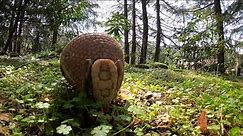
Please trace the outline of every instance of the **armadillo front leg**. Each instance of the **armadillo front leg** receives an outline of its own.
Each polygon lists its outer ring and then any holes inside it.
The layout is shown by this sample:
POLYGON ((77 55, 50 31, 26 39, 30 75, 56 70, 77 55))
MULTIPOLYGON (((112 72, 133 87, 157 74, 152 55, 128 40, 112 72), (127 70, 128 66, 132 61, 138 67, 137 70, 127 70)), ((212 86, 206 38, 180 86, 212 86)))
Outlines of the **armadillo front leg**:
POLYGON ((92 60, 90 59, 86 59, 86 63, 85 61, 86 65, 85 64, 86 68, 84 69, 86 69, 85 78, 85 90, 89 93, 87 94, 92 95, 92 92, 90 92, 91 86, 90 79, 91 81, 90 72, 91 74, 92 60))
POLYGON ((92 83, 93 91, 93 95, 96 100, 102 102, 102 108, 106 111, 109 107, 112 101, 116 96, 117 95, 118 77, 118 73, 117 68, 115 64, 112 60, 108 59, 97 59, 92 66, 91 73, 92 83))

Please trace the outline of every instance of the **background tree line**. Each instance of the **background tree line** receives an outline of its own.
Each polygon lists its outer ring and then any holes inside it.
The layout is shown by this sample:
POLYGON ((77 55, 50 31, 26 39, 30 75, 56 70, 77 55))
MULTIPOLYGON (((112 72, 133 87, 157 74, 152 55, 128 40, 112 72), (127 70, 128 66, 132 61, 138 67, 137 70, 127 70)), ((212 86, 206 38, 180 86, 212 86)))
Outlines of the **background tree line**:
MULTIPOLYGON (((124 19, 127 20, 130 25, 124 24, 124 31, 120 30, 121 34, 124 34, 124 41, 126 58, 125 59, 127 63, 135 64, 136 53, 139 58, 138 63, 143 64, 148 61, 152 61, 166 63, 172 63, 176 64, 179 60, 183 59, 187 62, 193 63, 189 65, 204 65, 209 61, 215 61, 209 66, 221 73, 224 73, 227 67, 235 63, 235 49, 243 45, 241 40, 242 34, 242 30, 243 26, 239 23, 242 21, 242 4, 240 0, 230 1, 219 0, 201 1, 185 1, 180 4, 174 3, 181 1, 151 0, 140 0, 142 1, 134 0, 131 1, 123 0, 124 8, 124 19), (149 14, 146 10, 153 8, 154 10, 154 15, 149 14), (130 38, 128 38, 128 30, 131 30, 130 38), (155 39, 149 41, 147 37, 152 37, 155 39), (137 54, 137 50, 140 50, 140 55, 137 54), (136 6, 142 8, 137 10, 136 6), (149 20, 155 24, 148 23, 149 20), (131 12, 130 17, 127 15, 131 12), (132 41, 128 43, 128 39, 132 41), (142 24, 137 23, 142 21, 142 24), (126 8, 130 6, 129 10, 126 8), (167 23, 170 21, 174 23, 167 23)), ((114 19, 118 16, 112 16, 110 20, 114 19)), ((113 33, 112 29, 107 30, 112 34, 113 33)), ((109 27, 114 28, 111 24, 109 27)))
MULTIPOLYGON (((218 71, 224 73, 226 68, 230 65, 235 64, 235 49, 241 45, 240 37, 242 37, 242 17, 242 4, 240 0, 229 1, 223 0, 211 0, 207 1, 199 0, 181 2, 176 0, 175 1, 163 0, 119 0, 117 6, 116 10, 106 22, 101 22, 107 27, 107 33, 112 35, 120 41, 123 42, 126 62, 132 64, 144 64, 152 61, 165 63, 171 65, 176 65, 181 60, 188 62, 193 62, 193 65, 205 63, 206 61, 215 60, 213 65, 217 65, 218 71), (151 9, 153 9, 153 13, 151 15, 151 9)), ((97 14, 94 9, 97 5, 98 1, 81 0, 77 1, 69 0, 1 0, 0 3, 0 46, 2 55, 7 54, 11 56, 16 56, 39 52, 45 50, 49 50, 58 48, 60 44, 64 44, 72 38, 80 33, 79 26, 85 27, 89 26, 93 27, 98 24, 95 18, 97 14)))
POLYGON ((46 48, 52 48, 58 41, 58 36, 65 34, 65 38, 71 37, 76 33, 69 30, 75 22, 81 22, 90 18, 90 16, 95 15, 91 8, 96 6, 95 5, 86 0, 77 1, 63 0, 0 0, 0 26, 1 32, 0 34, 1 38, 0 45, 2 49, 1 54, 9 54, 12 56, 18 56, 21 54, 27 54, 31 52, 35 53, 40 51, 46 48), (65 30, 65 32, 61 33, 62 30, 65 30))

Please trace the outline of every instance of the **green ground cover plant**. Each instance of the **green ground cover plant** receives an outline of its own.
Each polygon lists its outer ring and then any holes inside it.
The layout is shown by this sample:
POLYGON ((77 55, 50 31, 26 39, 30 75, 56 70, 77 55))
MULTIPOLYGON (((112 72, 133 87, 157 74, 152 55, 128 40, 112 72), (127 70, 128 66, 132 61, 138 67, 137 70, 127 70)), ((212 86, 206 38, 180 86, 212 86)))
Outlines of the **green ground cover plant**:
POLYGON ((222 135, 239 136, 243 134, 243 85, 242 79, 234 77, 230 79, 222 76, 217 76, 206 73, 198 73, 193 71, 166 69, 154 67, 147 69, 135 68, 128 65, 125 70, 125 77, 123 83, 122 88, 109 113, 104 113, 99 110, 100 104, 88 98, 85 93, 75 91, 72 87, 68 85, 60 71, 58 59, 44 59, 30 58, 25 61, 11 63, 7 58, 3 64, 1 62, 0 71, 0 134, 20 136, 25 135, 68 135, 72 136, 81 135, 107 136, 112 135, 134 135, 141 136, 145 135, 149 136, 164 135, 195 135, 222 135), (206 129, 203 133, 199 121, 199 117, 203 110, 206 112, 206 129))

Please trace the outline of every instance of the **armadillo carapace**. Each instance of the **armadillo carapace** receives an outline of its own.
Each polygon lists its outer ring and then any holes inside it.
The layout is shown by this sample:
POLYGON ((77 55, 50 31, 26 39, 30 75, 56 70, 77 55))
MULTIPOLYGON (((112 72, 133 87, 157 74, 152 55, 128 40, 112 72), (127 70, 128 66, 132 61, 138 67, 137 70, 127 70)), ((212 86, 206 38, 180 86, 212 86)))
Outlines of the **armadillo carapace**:
POLYGON ((115 40, 111 37, 105 34, 95 33, 85 33, 87 34, 82 34, 71 40, 63 50, 61 54, 60 60, 60 64, 62 72, 64 76, 70 84, 82 91, 87 89, 92 91, 92 93, 95 99, 102 102, 105 108, 110 105, 111 101, 115 98, 119 89, 120 89, 123 78, 124 72, 124 68, 123 53, 120 44, 115 40))

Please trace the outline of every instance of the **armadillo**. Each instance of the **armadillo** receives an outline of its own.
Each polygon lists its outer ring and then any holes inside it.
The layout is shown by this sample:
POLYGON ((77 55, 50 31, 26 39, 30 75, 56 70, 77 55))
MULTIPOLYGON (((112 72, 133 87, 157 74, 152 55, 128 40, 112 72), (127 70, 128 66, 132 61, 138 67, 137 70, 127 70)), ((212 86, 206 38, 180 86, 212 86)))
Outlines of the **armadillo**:
POLYGON ((82 34, 78 36, 73 39, 66 45, 61 54, 60 59, 60 66, 63 74, 66 79, 70 84, 76 88, 81 91, 90 91, 94 99, 101 102, 103 108, 107 109, 110 105, 112 101, 117 95, 117 93, 121 86, 124 74, 124 62, 122 49, 120 44, 114 39, 110 36, 106 34, 96 33, 85 33, 87 34, 82 34))

